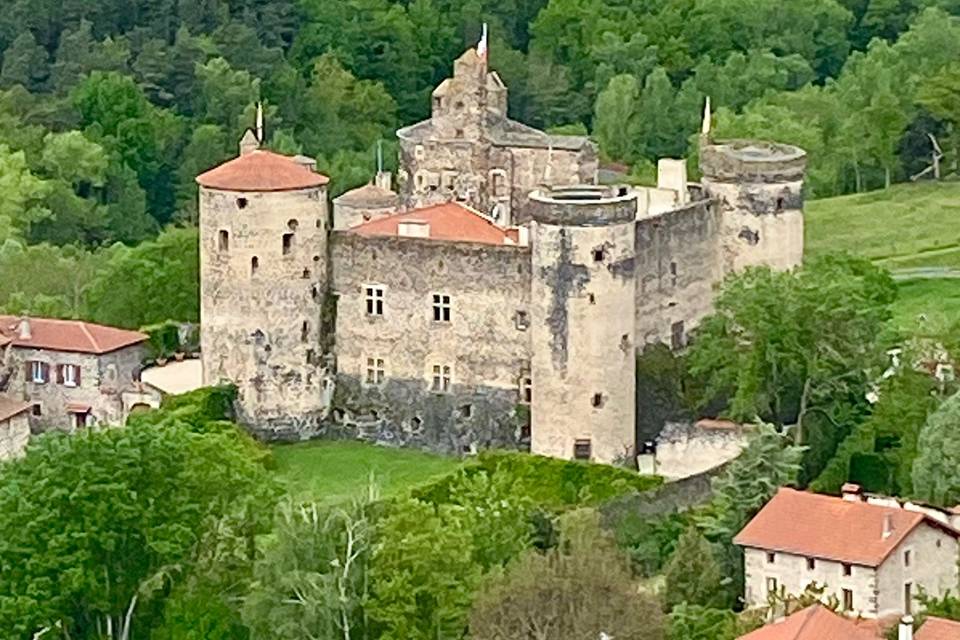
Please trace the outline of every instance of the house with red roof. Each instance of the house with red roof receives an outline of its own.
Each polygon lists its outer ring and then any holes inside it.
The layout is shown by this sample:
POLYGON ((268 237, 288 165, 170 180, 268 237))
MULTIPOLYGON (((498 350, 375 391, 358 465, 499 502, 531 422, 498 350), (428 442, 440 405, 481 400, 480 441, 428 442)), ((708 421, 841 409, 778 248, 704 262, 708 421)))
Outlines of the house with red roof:
POLYGON ((915 640, 960 640, 960 621, 949 620, 941 618, 930 616, 924 622, 914 636, 915 640))
POLYGON ((856 490, 849 490, 841 497, 822 495, 782 487, 754 518, 735 537, 734 542, 743 548, 745 559, 745 601, 748 606, 765 606, 772 592, 799 594, 813 583, 826 588, 826 594, 836 596, 843 611, 870 618, 909 614, 918 608, 916 597, 921 590, 933 597, 941 596, 958 585, 958 532, 946 518, 937 518, 927 510, 904 508, 897 503, 871 504, 856 490))
POLYGON ((736 640, 881 640, 881 629, 876 621, 859 618, 851 618, 835 612, 823 605, 815 604, 783 618, 779 618, 764 626, 740 637, 736 640))
MULTIPOLYGON (((17 417, 27 413, 31 430, 36 432, 54 428, 71 430, 100 423, 121 424, 131 408, 138 403, 154 406, 159 403, 159 395, 143 389, 139 383, 139 372, 146 353, 147 334, 80 321, 27 317, 0 316, 0 401, 16 410, 17 417)), ((0 424, 4 412, 0 410, 0 424)))

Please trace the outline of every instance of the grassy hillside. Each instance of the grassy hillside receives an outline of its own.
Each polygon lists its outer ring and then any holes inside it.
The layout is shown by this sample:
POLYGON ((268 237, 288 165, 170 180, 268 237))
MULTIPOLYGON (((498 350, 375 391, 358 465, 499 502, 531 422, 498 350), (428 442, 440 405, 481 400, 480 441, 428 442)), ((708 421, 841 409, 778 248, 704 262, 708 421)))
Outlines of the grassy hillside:
POLYGON ((937 268, 960 271, 960 182, 897 185, 888 190, 810 201, 806 205, 806 255, 813 256, 833 252, 846 251, 868 257, 900 277, 900 298, 894 306, 894 322, 902 330, 911 331, 919 329, 918 318, 924 316, 932 323, 943 317, 960 317, 960 279, 947 277, 924 279, 901 279, 913 275, 907 270, 937 268))
POLYGON ((396 449, 349 441, 319 441, 274 446, 273 452, 278 468, 279 477, 291 495, 298 499, 310 499, 329 504, 349 499, 363 492, 372 474, 384 497, 397 494, 413 486, 453 471, 461 465, 461 460, 408 449, 396 449))
MULTIPOLYGON (((945 183, 927 183, 896 185, 888 190, 810 201, 806 202, 806 249, 808 256, 844 250, 876 259, 913 259, 926 252, 939 251, 945 254, 928 264, 940 264, 948 257, 956 264, 960 264, 960 258, 947 248, 960 250, 960 182, 945 183)), ((927 266, 914 263, 909 266, 927 266)))

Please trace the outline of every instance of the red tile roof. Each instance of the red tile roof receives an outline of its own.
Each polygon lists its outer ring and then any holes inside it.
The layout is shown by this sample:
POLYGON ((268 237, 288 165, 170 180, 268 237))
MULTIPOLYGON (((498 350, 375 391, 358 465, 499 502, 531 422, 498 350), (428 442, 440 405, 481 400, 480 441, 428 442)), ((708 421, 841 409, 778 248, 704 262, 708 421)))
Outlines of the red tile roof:
POLYGON ((26 339, 21 338, 19 330, 20 318, 13 316, 0 316, 0 335, 5 336, 16 347, 43 349, 94 354, 103 354, 146 341, 148 336, 142 333, 80 321, 37 318, 29 318, 30 337, 26 339))
POLYGON ((398 236, 399 226, 402 222, 429 224, 429 239, 436 240, 469 242, 498 245, 516 245, 518 236, 515 230, 509 230, 499 226, 470 208, 455 202, 451 202, 426 207, 365 222, 350 228, 349 232, 367 236, 398 236))
POLYGON ((960 622, 934 617, 928 617, 915 635, 915 640, 960 640, 960 622))
POLYGON ((871 567, 879 566, 910 532, 924 522, 942 529, 959 538, 960 532, 922 513, 898 508, 870 504, 860 501, 850 501, 835 497, 782 488, 777 493, 733 540, 740 546, 787 552, 809 557, 820 558, 871 567), (893 531, 888 537, 883 537, 884 519, 889 516, 893 531))
POLYGON ((266 192, 304 189, 326 185, 329 181, 327 177, 295 162, 292 158, 264 150, 254 150, 226 162, 198 176, 196 182, 206 188, 231 191, 244 191, 266 192))
POLYGON ((771 623, 737 639, 740 640, 880 640, 881 636, 879 628, 875 621, 851 620, 828 609, 821 605, 812 605, 776 622, 771 623))
POLYGON ((30 409, 31 403, 0 397, 0 423, 25 412, 30 409))

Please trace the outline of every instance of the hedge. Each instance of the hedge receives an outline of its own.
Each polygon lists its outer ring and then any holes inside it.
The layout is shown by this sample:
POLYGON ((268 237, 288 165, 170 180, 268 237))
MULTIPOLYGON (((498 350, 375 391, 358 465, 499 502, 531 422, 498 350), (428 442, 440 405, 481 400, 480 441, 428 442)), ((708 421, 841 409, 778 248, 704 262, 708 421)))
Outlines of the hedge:
POLYGON ((623 468, 578 461, 570 461, 524 453, 503 451, 485 451, 460 471, 443 477, 431 483, 413 490, 413 496, 418 499, 438 504, 450 501, 451 489, 459 480, 462 474, 488 473, 491 477, 498 474, 510 474, 514 483, 514 490, 528 496, 536 505, 555 512, 578 506, 593 506, 627 493, 647 491, 662 484, 662 478, 655 476, 645 476, 623 468))

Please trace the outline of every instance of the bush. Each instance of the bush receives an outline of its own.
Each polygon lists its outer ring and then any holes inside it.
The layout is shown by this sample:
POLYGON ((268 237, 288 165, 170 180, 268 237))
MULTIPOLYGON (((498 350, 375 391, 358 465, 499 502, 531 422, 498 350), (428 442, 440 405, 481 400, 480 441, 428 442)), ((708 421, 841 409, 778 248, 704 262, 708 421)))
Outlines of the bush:
MULTIPOLYGON (((484 471, 492 478, 500 474, 507 474, 513 481, 514 490, 531 499, 534 504, 552 511, 561 511, 576 506, 589 506, 598 504, 627 493, 647 491, 662 484, 662 478, 654 476, 645 476, 629 470, 606 465, 564 460, 516 452, 488 451, 480 454, 475 462, 464 467, 463 474, 469 476, 484 471)), ((414 498, 440 504, 450 502, 453 488, 462 476, 458 474, 452 474, 413 491, 414 498)))

